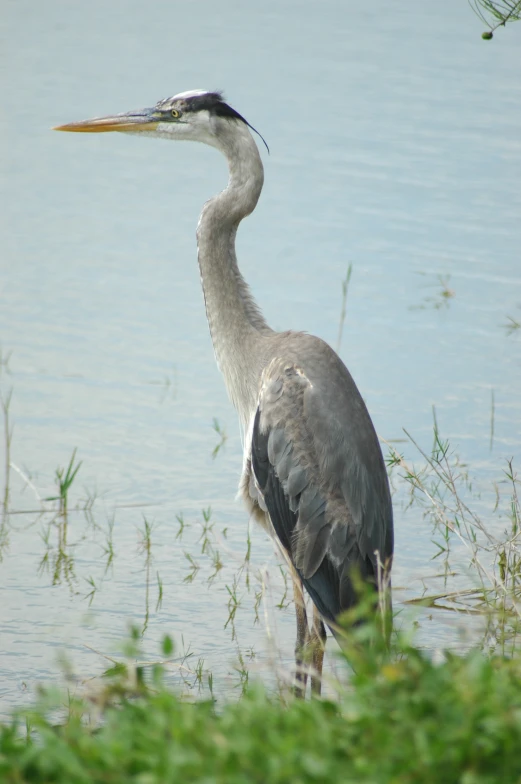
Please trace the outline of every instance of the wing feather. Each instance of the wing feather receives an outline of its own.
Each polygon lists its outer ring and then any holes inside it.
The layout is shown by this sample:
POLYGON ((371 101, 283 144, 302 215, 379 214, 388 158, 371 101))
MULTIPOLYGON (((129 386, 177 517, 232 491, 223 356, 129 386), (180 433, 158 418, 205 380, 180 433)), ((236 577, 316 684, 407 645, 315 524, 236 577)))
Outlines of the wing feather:
POLYGON ((390 566, 393 547, 392 509, 386 471, 378 441, 364 403, 348 371, 333 351, 319 340, 303 335, 316 353, 313 372, 307 372, 294 360, 274 359, 263 374, 260 396, 252 428, 251 465, 258 494, 266 507, 276 535, 293 563, 319 611, 326 621, 334 621, 338 614, 357 601, 351 578, 354 568, 366 580, 376 582, 377 555, 390 566))

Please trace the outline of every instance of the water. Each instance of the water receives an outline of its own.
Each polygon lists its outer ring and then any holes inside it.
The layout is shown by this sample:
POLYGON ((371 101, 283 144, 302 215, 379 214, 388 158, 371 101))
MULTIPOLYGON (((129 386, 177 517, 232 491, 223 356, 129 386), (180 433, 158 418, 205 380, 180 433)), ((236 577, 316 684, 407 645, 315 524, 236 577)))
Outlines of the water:
MULTIPOLYGON (((0 380, 4 396, 12 386, 12 462, 28 476, 41 497, 54 495, 54 469, 67 463, 75 447, 83 463, 71 493, 71 505, 96 497, 90 513, 70 513, 67 538, 74 569, 67 581, 63 561, 53 570, 59 531, 36 513, 10 516, 1 566, 1 710, 29 700, 36 683, 56 678, 59 652, 65 652, 83 678, 101 671, 108 663, 90 649, 112 655, 132 621, 144 630, 144 649, 152 658, 165 631, 213 671, 220 690, 236 684, 236 652, 253 646, 261 659, 267 652, 265 622, 253 625, 257 569, 267 567, 275 605, 283 591, 272 546, 254 530, 250 594, 240 585, 235 639, 227 622, 233 577, 247 550, 247 518, 234 496, 242 458, 236 419, 215 366, 199 286, 194 233, 201 204, 225 183, 226 167, 215 151, 196 145, 171 145, 119 135, 83 137, 49 132, 54 124, 153 104, 160 98, 192 87, 225 87, 229 101, 267 137, 272 155, 265 155, 266 184, 258 209, 239 231, 238 250, 241 266, 273 328, 303 328, 336 344, 341 303, 341 282, 351 261, 353 269, 341 352, 367 401, 378 432, 387 439, 403 438, 403 426, 427 446, 431 442, 433 404, 441 428, 471 467, 485 495, 510 456, 519 458, 521 429, 521 366, 519 337, 505 332, 508 316, 521 321, 520 229, 521 89, 518 78, 520 29, 513 26, 486 43, 479 38, 482 27, 465 3, 440 2, 427 6, 377 1, 366 8, 330 0, 304 8, 301 3, 154 3, 34 3, 7 2, 3 65, 3 250, 0 266, 0 339, 3 352, 13 352, 0 380), (211 559, 200 552, 201 510, 209 507, 224 568, 210 585, 211 559), (142 542, 143 516, 153 524, 151 561, 142 542), (212 459, 219 437, 211 428, 215 417, 228 434, 225 447, 212 459), (183 582, 190 569, 185 550, 202 566, 192 583, 183 582), (489 449, 492 389, 495 397, 494 450, 489 449), (179 514, 192 525, 177 540, 179 514), (113 562, 106 550, 113 520, 113 562)), ((395 584, 420 593, 434 553, 429 525, 397 503, 395 584)), ((457 645, 456 622, 435 618, 422 632, 426 646, 457 645)), ((281 647, 290 655, 294 634, 291 608, 270 614, 281 647)), ((19 510, 39 508, 33 491, 12 471, 12 508, 19 510)))

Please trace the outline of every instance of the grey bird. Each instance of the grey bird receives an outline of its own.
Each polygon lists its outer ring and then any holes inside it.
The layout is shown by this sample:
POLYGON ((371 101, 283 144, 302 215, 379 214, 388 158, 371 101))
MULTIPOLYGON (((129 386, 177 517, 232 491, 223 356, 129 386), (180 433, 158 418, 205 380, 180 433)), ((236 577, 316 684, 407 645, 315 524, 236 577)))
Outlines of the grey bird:
POLYGON ((311 688, 319 694, 326 633, 323 621, 338 635, 337 618, 358 601, 352 577, 355 573, 381 591, 390 609, 390 574, 393 552, 393 515, 388 479, 380 446, 367 408, 347 367, 325 341, 302 332, 276 332, 269 327, 239 270, 234 244, 239 223, 255 209, 262 189, 264 176, 260 154, 250 130, 256 130, 216 92, 192 90, 158 102, 153 108, 62 125, 55 130, 78 132, 118 131, 175 140, 199 141, 217 148, 228 160, 229 180, 226 188, 204 205, 197 228, 198 257, 207 316, 217 362, 240 420, 244 449, 240 491, 250 513, 262 524, 278 545, 292 573, 297 617, 297 694, 304 695, 308 672, 302 661, 307 646, 312 651, 311 688), (314 604, 313 620, 309 629, 302 587, 307 590, 314 604))

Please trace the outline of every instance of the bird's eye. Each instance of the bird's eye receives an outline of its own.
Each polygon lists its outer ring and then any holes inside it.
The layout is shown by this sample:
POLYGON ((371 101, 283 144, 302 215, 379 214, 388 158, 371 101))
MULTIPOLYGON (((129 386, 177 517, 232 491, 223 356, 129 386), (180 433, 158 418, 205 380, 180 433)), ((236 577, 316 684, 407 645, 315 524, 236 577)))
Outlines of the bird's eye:
POLYGON ((180 114, 178 110, 174 109, 172 109, 171 112, 171 116, 174 118, 178 118, 180 114))

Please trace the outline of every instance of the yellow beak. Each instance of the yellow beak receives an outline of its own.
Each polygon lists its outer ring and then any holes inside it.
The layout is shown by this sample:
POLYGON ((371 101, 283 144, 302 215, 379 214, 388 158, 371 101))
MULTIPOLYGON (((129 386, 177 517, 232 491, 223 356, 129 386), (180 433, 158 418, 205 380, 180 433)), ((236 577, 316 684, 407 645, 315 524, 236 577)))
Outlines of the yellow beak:
POLYGON ((81 121, 69 123, 55 127, 52 130, 72 132, 96 133, 116 131, 118 132, 139 131, 147 131, 154 130, 157 126, 159 122, 158 118, 154 114, 152 109, 142 109, 144 110, 130 112, 111 116, 99 117, 81 121))

